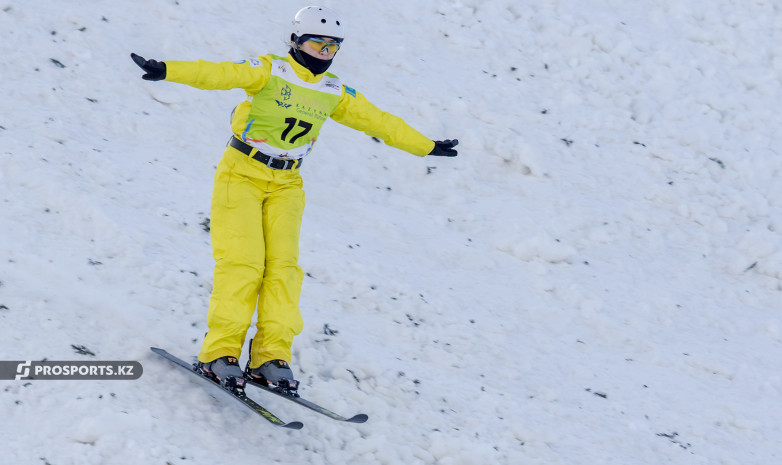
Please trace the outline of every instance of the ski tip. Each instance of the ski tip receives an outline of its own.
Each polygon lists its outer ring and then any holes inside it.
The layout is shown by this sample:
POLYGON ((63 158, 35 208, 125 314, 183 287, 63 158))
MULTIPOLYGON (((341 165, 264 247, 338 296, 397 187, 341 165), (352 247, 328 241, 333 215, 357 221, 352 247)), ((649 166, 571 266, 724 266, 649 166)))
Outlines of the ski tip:
POLYGON ((298 421, 294 421, 294 422, 287 423, 283 425, 281 425, 282 427, 297 430, 299 430, 303 428, 303 423, 298 421))
POLYGON ((165 352, 165 350, 155 347, 150 347, 150 349, 152 352, 159 353, 165 352))
POLYGON ((356 423, 364 423, 369 420, 368 419, 368 415, 364 414, 358 414, 346 420, 347 422, 356 423))

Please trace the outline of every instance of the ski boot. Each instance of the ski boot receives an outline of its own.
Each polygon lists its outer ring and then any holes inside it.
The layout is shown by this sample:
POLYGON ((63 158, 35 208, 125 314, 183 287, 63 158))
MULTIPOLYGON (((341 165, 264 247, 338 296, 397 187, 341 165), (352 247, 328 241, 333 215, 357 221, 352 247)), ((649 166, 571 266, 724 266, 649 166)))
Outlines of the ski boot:
POLYGON ((265 363, 257 368, 251 369, 248 361, 245 370, 245 376, 257 383, 268 386, 270 389, 290 395, 295 395, 300 383, 294 379, 293 373, 288 363, 282 360, 273 360, 265 363))
POLYGON ((199 372, 209 378, 221 385, 230 391, 242 394, 244 394, 245 380, 237 359, 233 357, 226 356, 217 359, 211 362, 198 362, 196 366, 199 372))

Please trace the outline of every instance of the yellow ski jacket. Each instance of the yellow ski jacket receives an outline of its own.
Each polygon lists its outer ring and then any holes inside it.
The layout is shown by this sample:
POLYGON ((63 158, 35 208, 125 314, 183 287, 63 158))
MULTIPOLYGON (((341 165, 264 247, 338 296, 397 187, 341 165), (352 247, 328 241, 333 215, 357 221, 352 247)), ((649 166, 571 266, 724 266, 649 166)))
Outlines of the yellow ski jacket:
MULTIPOLYGON (((341 83, 331 72, 316 76, 299 64, 289 55, 279 57, 269 54, 237 62, 224 62, 216 63, 203 60, 191 61, 166 61, 166 80, 179 83, 206 90, 223 90, 239 88, 244 89, 248 98, 234 109, 231 122, 234 135, 241 140, 250 128, 252 120, 248 120, 253 98, 262 91, 272 78, 273 72, 272 67, 275 60, 285 60, 285 66, 293 70, 298 78, 305 83, 315 84, 320 82, 325 78, 334 78, 341 84, 341 93, 334 109, 328 116, 337 122, 383 140, 387 144, 418 156, 424 156, 430 153, 434 146, 434 142, 410 126, 401 118, 381 110, 367 100, 363 94, 341 83)), ((317 130, 307 136, 313 136, 312 144, 317 137, 317 130)))

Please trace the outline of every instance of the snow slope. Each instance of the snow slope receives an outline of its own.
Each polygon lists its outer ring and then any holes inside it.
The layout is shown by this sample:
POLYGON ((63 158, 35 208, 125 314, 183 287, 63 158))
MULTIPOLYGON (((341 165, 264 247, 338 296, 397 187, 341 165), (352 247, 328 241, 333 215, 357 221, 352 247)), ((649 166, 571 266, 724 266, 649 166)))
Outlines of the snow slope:
POLYGON ((107 1, 0 1, 0 318, 3 330, 0 360, 139 360, 145 373, 138 381, 0 381, 0 462, 24 464, 189 464, 237 462, 427 464, 770 464, 781 460, 782 204, 780 134, 782 10, 773 1, 552 1, 326 2, 343 14, 349 34, 332 70, 375 103, 435 139, 460 138, 459 158, 416 158, 330 122, 303 170, 308 202, 302 237, 304 331, 294 343, 294 364, 308 397, 347 415, 364 410, 371 418, 365 425, 342 425, 257 392, 254 397, 286 420, 303 420, 303 431, 281 431, 219 399, 147 350, 155 344, 182 356, 196 355, 204 332, 212 265, 207 220, 212 176, 229 134, 228 117, 243 91, 206 92, 170 83, 146 83, 128 56, 131 51, 156 59, 236 60, 269 52, 284 53, 286 24, 305 2, 107 1), (85 346, 96 356, 77 355, 72 346, 85 346))

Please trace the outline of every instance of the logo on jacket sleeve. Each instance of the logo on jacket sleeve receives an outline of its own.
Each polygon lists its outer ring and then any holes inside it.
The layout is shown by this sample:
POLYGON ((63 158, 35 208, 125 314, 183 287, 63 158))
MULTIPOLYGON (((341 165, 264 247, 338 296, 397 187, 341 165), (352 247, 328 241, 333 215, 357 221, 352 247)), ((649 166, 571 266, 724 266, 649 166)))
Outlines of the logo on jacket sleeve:
POLYGON ((256 58, 249 58, 251 59, 246 59, 234 61, 233 63, 238 64, 240 64, 249 63, 251 67, 261 67, 262 65, 262 61, 256 58))
POLYGON ((356 96, 356 90, 346 85, 344 85, 346 93, 355 98, 356 96))

